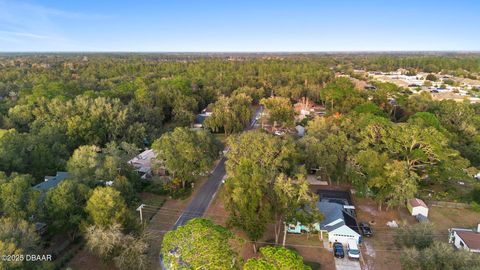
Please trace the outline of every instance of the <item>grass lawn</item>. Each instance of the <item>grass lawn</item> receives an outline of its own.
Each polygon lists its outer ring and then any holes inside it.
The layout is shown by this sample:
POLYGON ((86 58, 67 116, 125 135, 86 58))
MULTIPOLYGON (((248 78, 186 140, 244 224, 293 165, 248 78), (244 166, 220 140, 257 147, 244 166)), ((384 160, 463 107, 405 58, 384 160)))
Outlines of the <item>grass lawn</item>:
MULTIPOLYGON (((437 233, 446 235, 448 234, 447 230, 452 227, 469 228, 476 228, 478 223, 480 222, 480 213, 474 211, 470 209, 456 209, 440 207, 430 207, 429 212, 429 219, 435 226, 437 233)), ((445 237, 445 241, 447 240, 445 237)))

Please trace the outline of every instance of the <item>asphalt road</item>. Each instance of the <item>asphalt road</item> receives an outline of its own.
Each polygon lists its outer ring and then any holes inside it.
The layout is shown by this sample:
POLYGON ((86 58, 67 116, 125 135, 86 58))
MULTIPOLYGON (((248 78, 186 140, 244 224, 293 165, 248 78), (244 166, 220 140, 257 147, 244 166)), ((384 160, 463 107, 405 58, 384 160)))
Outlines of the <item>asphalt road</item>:
POLYGON ((178 219, 172 228, 174 229, 185 224, 189 220, 197 217, 201 217, 207 209, 210 204, 215 196, 216 192, 217 192, 222 180, 226 173, 225 166, 225 162, 226 158, 224 156, 219 162, 211 174, 206 181, 202 186, 188 206, 187 206, 182 214, 178 219))
MULTIPOLYGON (((225 165, 226 158, 224 156, 219 162, 210 175, 206 181, 201 187, 199 191, 195 193, 195 196, 175 223, 172 229, 175 229, 179 226, 183 225, 191 219, 202 216, 208 208, 220 186, 222 181, 226 174, 225 165)), ((248 131, 253 128, 257 122, 256 118, 262 111, 261 106, 255 113, 253 118, 250 124, 247 128, 248 131)))

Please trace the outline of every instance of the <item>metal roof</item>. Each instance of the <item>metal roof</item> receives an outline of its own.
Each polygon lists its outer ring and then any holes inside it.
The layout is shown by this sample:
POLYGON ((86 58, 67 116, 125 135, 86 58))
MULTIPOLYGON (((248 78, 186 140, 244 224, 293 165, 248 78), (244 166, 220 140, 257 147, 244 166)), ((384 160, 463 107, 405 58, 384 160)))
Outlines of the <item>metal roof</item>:
POLYGON ((56 176, 47 176, 45 177, 45 181, 36 185, 33 187, 34 189, 43 190, 47 190, 51 188, 55 187, 62 181, 68 177, 68 172, 57 172, 56 176))

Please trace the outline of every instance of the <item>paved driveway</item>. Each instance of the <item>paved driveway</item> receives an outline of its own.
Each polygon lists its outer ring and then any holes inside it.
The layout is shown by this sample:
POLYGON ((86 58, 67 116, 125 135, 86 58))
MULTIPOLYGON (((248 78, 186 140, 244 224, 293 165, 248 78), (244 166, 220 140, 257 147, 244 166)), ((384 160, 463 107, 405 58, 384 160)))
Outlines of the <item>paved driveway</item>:
POLYGON ((360 262, 357 260, 351 260, 347 258, 340 259, 336 258, 335 259, 335 265, 337 270, 361 270, 360 262))

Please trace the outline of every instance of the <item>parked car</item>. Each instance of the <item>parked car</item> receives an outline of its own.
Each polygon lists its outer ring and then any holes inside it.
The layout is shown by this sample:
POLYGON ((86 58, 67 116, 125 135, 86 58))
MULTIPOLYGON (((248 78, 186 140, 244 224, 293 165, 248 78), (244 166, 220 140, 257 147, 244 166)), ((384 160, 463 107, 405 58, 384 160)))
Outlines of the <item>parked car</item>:
POLYGON ((359 225, 360 231, 363 236, 370 237, 373 235, 373 231, 369 225, 368 223, 364 222, 360 222, 359 225))
POLYGON ((345 254, 344 252, 343 245, 341 243, 337 242, 336 241, 333 245, 334 257, 339 258, 344 258, 345 254))
POLYGON ((348 258, 352 259, 357 260, 360 258, 360 251, 359 249, 356 241, 352 239, 353 240, 349 240, 347 244, 347 250, 348 258))

